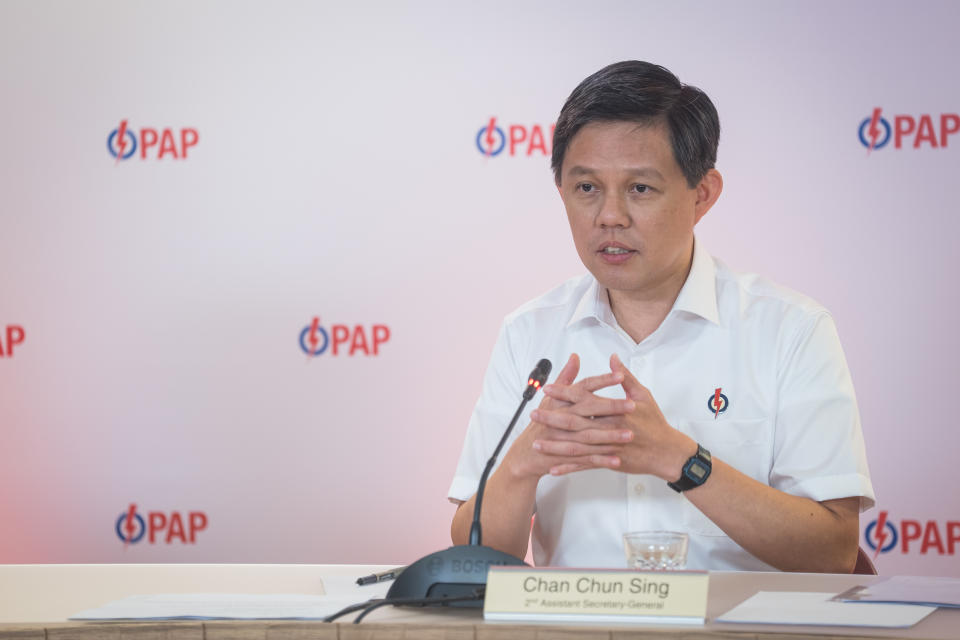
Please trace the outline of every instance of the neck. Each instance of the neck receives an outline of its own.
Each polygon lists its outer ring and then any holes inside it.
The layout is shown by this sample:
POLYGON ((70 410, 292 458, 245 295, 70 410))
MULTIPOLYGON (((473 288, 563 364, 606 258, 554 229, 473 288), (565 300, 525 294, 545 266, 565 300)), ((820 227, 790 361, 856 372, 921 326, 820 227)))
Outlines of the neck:
POLYGON ((689 274, 692 264, 693 248, 684 268, 679 270, 671 277, 654 287, 640 291, 622 290, 608 290, 608 297, 612 312, 621 328, 638 344, 648 337, 660 326, 671 310, 689 274))

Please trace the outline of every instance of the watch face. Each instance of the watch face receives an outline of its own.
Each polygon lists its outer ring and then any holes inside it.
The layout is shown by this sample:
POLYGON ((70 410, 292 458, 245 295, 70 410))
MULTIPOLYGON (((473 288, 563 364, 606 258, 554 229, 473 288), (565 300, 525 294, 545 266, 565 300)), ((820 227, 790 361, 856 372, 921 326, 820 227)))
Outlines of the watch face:
POLYGON ((703 480, 707 473, 706 467, 698 459, 691 462, 688 472, 688 475, 692 477, 694 480, 699 482, 703 480))
POLYGON ((712 467, 710 452, 698 444, 698 452, 696 456, 690 458, 684 466, 682 472, 682 477, 676 482, 667 484, 674 490, 680 492, 700 486, 707 480, 710 475, 712 467))

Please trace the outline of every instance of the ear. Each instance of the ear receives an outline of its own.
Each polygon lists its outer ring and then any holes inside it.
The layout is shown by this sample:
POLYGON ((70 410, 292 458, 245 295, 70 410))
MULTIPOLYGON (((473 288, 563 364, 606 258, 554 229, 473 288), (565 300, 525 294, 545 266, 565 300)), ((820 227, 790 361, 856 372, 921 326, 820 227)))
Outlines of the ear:
POLYGON ((698 223, 718 199, 722 191, 723 185, 723 180, 721 174, 715 169, 710 169, 696 187, 697 197, 695 208, 695 224, 698 223))

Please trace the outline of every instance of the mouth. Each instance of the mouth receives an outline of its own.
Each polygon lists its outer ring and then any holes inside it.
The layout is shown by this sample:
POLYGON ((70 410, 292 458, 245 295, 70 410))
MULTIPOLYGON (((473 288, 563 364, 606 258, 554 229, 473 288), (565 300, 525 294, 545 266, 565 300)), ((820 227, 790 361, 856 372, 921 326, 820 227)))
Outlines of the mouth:
POLYGON ((600 247, 597 252, 601 260, 609 264, 620 264, 630 259, 637 251, 620 243, 612 242, 605 242, 600 247))

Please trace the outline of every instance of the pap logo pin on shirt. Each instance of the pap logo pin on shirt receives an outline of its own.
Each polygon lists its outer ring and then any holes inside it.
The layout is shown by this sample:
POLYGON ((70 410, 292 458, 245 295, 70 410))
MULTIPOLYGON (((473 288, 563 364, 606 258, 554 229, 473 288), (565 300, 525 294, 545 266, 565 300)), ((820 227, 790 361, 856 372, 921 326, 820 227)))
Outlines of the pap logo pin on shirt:
POLYGON ((719 414, 726 411, 729 405, 729 401, 726 395, 722 393, 722 388, 716 388, 713 394, 708 399, 708 408, 714 415, 715 420, 719 415, 719 414))

